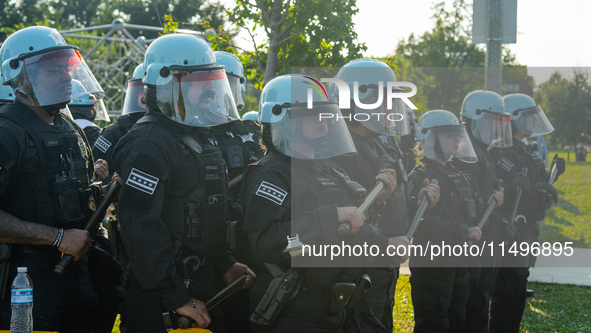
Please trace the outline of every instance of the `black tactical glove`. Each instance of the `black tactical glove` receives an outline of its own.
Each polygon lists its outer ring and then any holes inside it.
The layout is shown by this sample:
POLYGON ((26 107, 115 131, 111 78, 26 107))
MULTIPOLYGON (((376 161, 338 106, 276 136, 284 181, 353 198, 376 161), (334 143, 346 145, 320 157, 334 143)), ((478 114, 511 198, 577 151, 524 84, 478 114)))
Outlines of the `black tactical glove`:
POLYGON ((557 193, 554 187, 547 183, 538 183, 531 186, 525 194, 525 201, 524 201, 526 217, 529 218, 533 218, 537 220, 543 220, 545 217, 545 211, 558 201, 557 193))
POLYGON ((553 159, 552 164, 550 170, 552 170, 555 164, 557 168, 557 173, 555 181, 557 180, 559 176, 565 172, 565 162, 564 158, 561 158, 557 157, 553 159))

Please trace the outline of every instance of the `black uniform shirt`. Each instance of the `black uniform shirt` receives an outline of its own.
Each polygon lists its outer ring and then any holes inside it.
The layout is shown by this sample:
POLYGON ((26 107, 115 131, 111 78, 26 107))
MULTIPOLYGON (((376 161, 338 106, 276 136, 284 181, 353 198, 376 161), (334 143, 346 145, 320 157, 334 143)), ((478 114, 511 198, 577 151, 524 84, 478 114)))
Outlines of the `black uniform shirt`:
MULTIPOLYGON (((219 169, 214 175, 203 171, 196 159, 200 158, 196 150, 210 151, 214 149, 222 163, 221 156, 215 147, 209 146, 207 140, 199 139, 201 129, 179 125, 162 115, 150 115, 159 119, 157 122, 142 121, 137 123, 127 135, 118 142, 113 155, 113 160, 116 171, 121 175, 124 185, 119 196, 119 215, 121 223, 121 236, 130 264, 131 281, 142 290, 146 290, 160 297, 162 305, 166 310, 173 310, 189 302, 189 293, 178 274, 173 263, 175 258, 175 240, 182 242, 184 248, 200 256, 204 256, 203 242, 196 239, 191 242, 184 238, 186 205, 190 201, 194 201, 194 191, 210 178, 219 176, 219 169), (188 144, 182 144, 176 135, 187 135, 194 139, 188 144)), ((208 261, 220 266, 219 270, 224 271, 231 266, 232 262, 209 256, 208 261)), ((218 201, 214 197, 202 200, 218 201)))

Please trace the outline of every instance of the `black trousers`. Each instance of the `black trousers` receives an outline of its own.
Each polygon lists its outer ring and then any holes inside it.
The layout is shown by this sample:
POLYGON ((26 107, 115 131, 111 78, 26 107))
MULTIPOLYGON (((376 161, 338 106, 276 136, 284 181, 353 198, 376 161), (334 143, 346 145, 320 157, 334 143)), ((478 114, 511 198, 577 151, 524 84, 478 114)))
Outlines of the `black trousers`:
MULTIPOLYGON (((505 267, 497 268, 494 278, 493 296, 491 302, 489 329, 490 333, 499 332, 519 332, 521 319, 523 315, 526 302, 526 295, 527 279, 529 275, 529 267, 533 267, 535 260, 535 256, 505 255, 501 265, 505 267)), ((515 241, 519 247, 519 243, 526 243, 531 244, 537 241, 539 232, 537 223, 533 224, 517 224, 517 233, 515 237, 515 241)))
POLYGON ((415 323, 414 332, 462 332, 464 328, 465 316, 465 310, 468 297, 469 281, 469 276, 468 269, 464 267, 460 268, 445 268, 411 267, 411 293, 414 310, 415 323))
MULTIPOLYGON (((97 295, 91 283, 88 268, 88 261, 86 256, 79 260, 70 264, 62 276, 57 276, 54 272, 55 265, 59 262, 61 256, 56 250, 54 254, 38 254, 24 253, 19 261, 18 266, 24 266, 28 268, 28 273, 33 283, 33 319, 35 331, 58 331, 63 333, 74 332, 91 332, 94 317, 97 305, 97 295)), ((8 330, 10 326, 11 309, 10 304, 10 296, 0 302, 0 329, 8 330)), ((12 280, 17 272, 8 279, 12 280)))

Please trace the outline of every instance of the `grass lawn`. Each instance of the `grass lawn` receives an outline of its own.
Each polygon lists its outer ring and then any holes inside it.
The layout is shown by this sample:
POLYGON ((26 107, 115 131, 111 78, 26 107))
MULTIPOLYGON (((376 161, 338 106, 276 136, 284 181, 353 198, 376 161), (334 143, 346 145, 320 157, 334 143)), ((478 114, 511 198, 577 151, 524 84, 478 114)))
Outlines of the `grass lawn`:
MULTIPOLYGON (((545 221, 540 227, 540 242, 549 241, 553 242, 558 241, 562 242, 567 241, 573 241, 573 247, 591 247, 591 162, 567 162, 566 165, 566 172, 560 176, 555 185, 559 198, 558 203, 548 210, 545 221)), ((562 151, 551 151, 549 155, 551 160, 556 152, 560 157, 567 158, 567 154, 562 151)), ((574 161, 574 155, 571 151, 570 160, 574 161)))

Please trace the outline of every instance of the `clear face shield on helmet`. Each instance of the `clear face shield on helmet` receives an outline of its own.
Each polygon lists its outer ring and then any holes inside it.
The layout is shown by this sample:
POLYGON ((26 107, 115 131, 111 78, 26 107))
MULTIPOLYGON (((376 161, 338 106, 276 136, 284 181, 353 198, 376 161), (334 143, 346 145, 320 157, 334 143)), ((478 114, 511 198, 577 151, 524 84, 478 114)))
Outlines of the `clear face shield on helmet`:
POLYGON ((245 79, 231 74, 227 73, 227 75, 231 91, 233 97, 238 111, 240 111, 244 107, 245 101, 245 79))
POLYGON ((482 117, 471 120, 471 132, 473 136, 482 142, 492 147, 508 147, 512 146, 512 140, 511 121, 509 115, 503 115, 490 112, 483 110, 482 113, 482 117))
POLYGON ((60 104, 69 102, 72 99, 79 97, 73 95, 71 80, 77 80, 82 84, 86 92, 94 94, 100 98, 104 97, 104 92, 77 50, 73 48, 60 48, 55 50, 32 55, 28 55, 22 59, 23 67, 22 72, 10 81, 10 85, 14 88, 16 93, 21 94, 21 99, 23 103, 33 106, 47 106, 60 104))
POLYGON ((440 126, 424 129, 428 132, 421 140, 421 148, 425 157, 432 159, 440 159, 446 161, 456 158, 467 163, 474 163, 478 161, 477 157, 465 127, 461 125, 449 125, 447 126, 440 126))
POLYGON ((276 108, 288 108, 287 113, 280 121, 271 123, 272 142, 276 149, 284 155, 300 159, 323 159, 346 154, 354 154, 356 150, 345 121, 343 119, 337 104, 332 102, 315 102, 312 109, 308 109, 306 103, 285 104, 276 108))
POLYGON ((403 136, 411 133, 406 110, 406 106, 402 100, 397 98, 387 99, 388 94, 386 88, 383 87, 382 82, 378 85, 372 84, 366 85, 355 82, 354 89, 358 89, 357 100, 353 102, 355 112, 354 119, 367 128, 381 135, 396 136, 403 136))
POLYGON ((144 101, 144 85, 141 79, 135 79, 128 82, 123 106, 122 115, 127 115, 136 112, 147 112, 147 107, 144 101))
POLYGON ((166 78, 159 77, 156 88, 156 92, 159 108, 163 114, 175 121, 182 124, 197 127, 206 127, 218 125, 239 119, 238 114, 224 69, 210 69, 206 71, 191 71, 186 67, 177 68, 169 67, 170 73, 166 78))
POLYGON ((530 136, 535 136, 548 134, 554 131, 554 128, 539 105, 533 107, 514 111, 512 119, 518 131, 529 137, 530 136))

